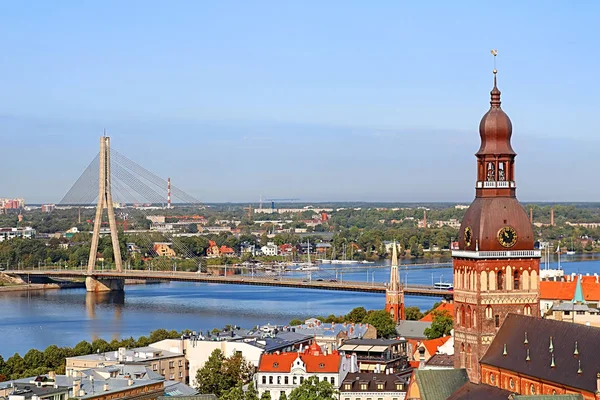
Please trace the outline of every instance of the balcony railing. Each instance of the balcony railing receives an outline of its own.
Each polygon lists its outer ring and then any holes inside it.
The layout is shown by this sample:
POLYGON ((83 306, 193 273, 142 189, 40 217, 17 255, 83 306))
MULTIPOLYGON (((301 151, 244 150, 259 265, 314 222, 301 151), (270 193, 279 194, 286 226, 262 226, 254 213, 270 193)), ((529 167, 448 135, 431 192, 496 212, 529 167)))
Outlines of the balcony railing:
POLYGON ((502 251, 479 251, 457 250, 452 250, 452 257, 477 258, 537 258, 541 257, 541 250, 524 250, 502 251))
POLYGON ((515 188, 516 186, 514 181, 478 181, 476 187, 479 188, 515 188))

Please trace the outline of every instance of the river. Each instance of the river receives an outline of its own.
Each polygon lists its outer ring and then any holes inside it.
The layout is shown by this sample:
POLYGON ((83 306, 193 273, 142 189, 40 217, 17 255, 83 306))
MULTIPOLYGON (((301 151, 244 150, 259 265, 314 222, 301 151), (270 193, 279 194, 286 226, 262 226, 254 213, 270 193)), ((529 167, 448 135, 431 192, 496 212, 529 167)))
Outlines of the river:
MULTIPOLYGON (((108 340, 132 336, 136 338, 158 328, 181 330, 186 329, 202 331, 231 324, 243 327, 251 327, 261 324, 287 324, 291 319, 333 314, 341 315, 360 305, 368 309, 381 309, 385 304, 384 294, 378 294, 313 290, 290 288, 172 282, 172 283, 127 286, 124 294, 101 295, 88 293, 83 289, 75 289, 0 293, 0 353, 5 359, 18 351, 22 355, 32 348, 43 349, 49 345, 72 346, 82 340, 90 341, 98 337, 108 340)), ((402 267, 401 280, 408 279, 408 284, 424 284, 431 285, 433 281, 452 281, 452 268, 407 270, 402 267)), ((384 282, 389 281, 389 269, 366 265, 354 271, 338 274, 338 279, 353 280, 384 282)), ((565 272, 588 273, 600 272, 600 260, 572 256, 561 261, 565 272)), ((423 310, 429 309, 438 298, 407 296, 406 306, 417 306, 423 310)), ((314 272, 312 278, 334 276, 333 265, 330 273, 314 272)))

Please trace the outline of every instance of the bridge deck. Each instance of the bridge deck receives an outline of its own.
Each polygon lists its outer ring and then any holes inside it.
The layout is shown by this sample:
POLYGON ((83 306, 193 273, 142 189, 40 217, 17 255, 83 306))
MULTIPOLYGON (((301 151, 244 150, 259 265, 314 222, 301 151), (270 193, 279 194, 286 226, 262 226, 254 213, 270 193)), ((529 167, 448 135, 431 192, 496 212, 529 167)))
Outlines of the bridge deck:
MULTIPOLYGON (((90 276, 97 278, 110 278, 169 281, 192 282, 265 286, 292 287, 296 288, 360 292, 385 293, 385 284, 376 282, 372 283, 353 281, 310 280, 297 278, 267 276, 263 277, 254 277, 238 275, 228 276, 220 276, 190 272, 133 271, 118 272, 114 271, 96 271, 90 275, 85 271, 77 270, 10 270, 3 273, 25 276, 37 276, 71 278, 83 278, 90 276)), ((453 291, 432 288, 424 285, 411 285, 404 288, 405 295, 439 297, 451 298, 453 291)))

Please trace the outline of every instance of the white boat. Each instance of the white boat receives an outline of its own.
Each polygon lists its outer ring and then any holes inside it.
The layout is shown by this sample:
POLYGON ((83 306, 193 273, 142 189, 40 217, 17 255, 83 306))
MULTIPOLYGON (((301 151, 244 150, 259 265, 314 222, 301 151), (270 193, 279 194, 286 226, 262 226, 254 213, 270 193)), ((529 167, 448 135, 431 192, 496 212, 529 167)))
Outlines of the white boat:
POLYGON ((375 262, 371 261, 364 260, 359 263, 363 264, 375 264, 373 263, 375 262))
POLYGON ((566 254, 569 255, 574 255, 577 253, 574 251, 567 251, 566 254))
POLYGON ((317 266, 311 265, 303 265, 305 266, 301 266, 297 268, 296 269, 296 270, 301 271, 316 271, 321 269, 317 266))

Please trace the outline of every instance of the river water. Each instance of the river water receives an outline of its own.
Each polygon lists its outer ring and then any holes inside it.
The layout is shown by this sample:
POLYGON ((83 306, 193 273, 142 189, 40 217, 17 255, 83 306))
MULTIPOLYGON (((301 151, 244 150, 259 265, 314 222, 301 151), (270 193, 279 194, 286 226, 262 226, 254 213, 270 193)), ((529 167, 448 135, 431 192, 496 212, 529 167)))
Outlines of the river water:
MULTIPOLYGON (((186 329, 202 331, 231 324, 249 328, 261 324, 287 324, 291 319, 333 314, 341 315, 360 305, 368 309, 382 309, 385 303, 384 294, 376 294, 300 289, 290 288, 174 282, 172 283, 127 286, 124 294, 117 295, 113 294, 103 295, 87 293, 84 289, 77 289, 0 293, 0 353, 5 359, 17 351, 22 355, 31 348, 43 349, 49 345, 72 346, 82 340, 122 338, 132 336, 136 338, 158 328, 181 330, 186 329)), ((452 282, 452 268, 443 268, 426 270, 401 268, 401 280, 408 279, 408 284, 420 284, 431 285, 433 281, 452 282)), ((351 272, 338 273, 337 279, 385 282, 389 280, 389 269, 366 265, 351 272)), ((566 273, 589 273, 600 272, 600 260, 575 258, 561 262, 566 273)), ((432 306, 436 298, 407 296, 406 306, 417 306, 424 310, 432 306)), ((311 273, 311 279, 335 277, 334 266, 328 266, 328 271, 311 273)))

